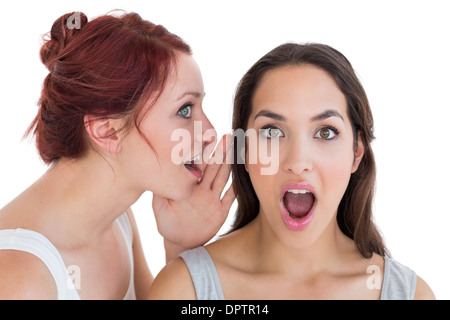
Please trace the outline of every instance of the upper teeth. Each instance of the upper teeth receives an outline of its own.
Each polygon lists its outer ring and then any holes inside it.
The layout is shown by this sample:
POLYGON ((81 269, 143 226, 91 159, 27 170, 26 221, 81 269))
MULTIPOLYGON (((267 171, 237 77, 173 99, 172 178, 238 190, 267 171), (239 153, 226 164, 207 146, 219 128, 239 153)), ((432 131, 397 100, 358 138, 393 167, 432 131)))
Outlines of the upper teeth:
POLYGON ((299 189, 290 189, 287 191, 295 194, 303 194, 310 193, 310 191, 309 190, 299 189))
POLYGON ((199 155, 195 156, 195 157, 191 159, 184 163, 192 163, 200 160, 202 158, 200 157, 202 156, 199 155))

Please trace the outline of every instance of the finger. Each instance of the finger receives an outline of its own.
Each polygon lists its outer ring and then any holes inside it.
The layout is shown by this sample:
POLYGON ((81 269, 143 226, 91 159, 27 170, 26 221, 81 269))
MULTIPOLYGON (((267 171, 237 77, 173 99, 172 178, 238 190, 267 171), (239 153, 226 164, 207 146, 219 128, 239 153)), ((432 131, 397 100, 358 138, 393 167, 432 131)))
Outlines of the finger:
POLYGON ((219 169, 213 182, 212 181, 211 190, 216 193, 220 196, 220 195, 225 187, 230 177, 231 169, 232 169, 230 164, 222 164, 219 169))
POLYGON ((208 163, 214 163, 221 164, 225 158, 226 153, 231 145, 232 141, 232 135, 230 134, 227 134, 223 135, 217 146, 213 152, 208 160, 208 163))
POLYGON ((199 186, 206 186, 207 188, 211 188, 213 182, 222 164, 218 164, 212 163, 207 165, 205 169, 199 184, 199 186))
POLYGON ((211 188, 212 184, 215 179, 218 172, 224 162, 225 157, 224 153, 225 153, 227 141, 231 139, 226 138, 227 135, 224 135, 219 142, 215 150, 208 160, 207 165, 204 171, 201 181, 201 185, 211 188))
POLYGON ((225 193, 221 201, 222 205, 223 212, 225 212, 227 216, 228 214, 228 213, 236 197, 235 191, 232 184, 225 193))
POLYGON ((224 158, 224 164, 222 164, 213 182, 212 181, 212 185, 211 189, 216 192, 220 195, 225 187, 229 179, 231 170, 232 156, 232 147, 231 142, 227 142, 227 147, 226 154, 224 158))

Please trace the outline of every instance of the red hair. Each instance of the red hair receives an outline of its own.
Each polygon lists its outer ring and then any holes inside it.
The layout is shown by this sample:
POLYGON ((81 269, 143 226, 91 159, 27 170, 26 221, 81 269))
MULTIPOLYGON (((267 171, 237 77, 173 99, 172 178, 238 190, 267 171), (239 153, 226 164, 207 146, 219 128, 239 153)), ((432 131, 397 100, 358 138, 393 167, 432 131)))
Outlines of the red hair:
POLYGON ((131 115, 135 125, 139 130, 139 123, 143 113, 143 108, 148 99, 153 98, 155 102, 163 90, 169 74, 176 62, 176 52, 191 54, 191 48, 177 36, 167 31, 164 27, 144 20, 136 13, 124 14, 118 17, 110 15, 101 16, 89 22, 84 14, 78 12, 63 15, 54 22, 48 38, 44 40, 40 53, 41 60, 50 72, 44 81, 39 103, 39 112, 27 131, 27 135, 34 131, 38 152, 45 163, 50 164, 63 157, 74 158, 81 158, 87 150, 88 142, 85 129, 84 116, 89 115, 101 118, 116 118, 131 115))

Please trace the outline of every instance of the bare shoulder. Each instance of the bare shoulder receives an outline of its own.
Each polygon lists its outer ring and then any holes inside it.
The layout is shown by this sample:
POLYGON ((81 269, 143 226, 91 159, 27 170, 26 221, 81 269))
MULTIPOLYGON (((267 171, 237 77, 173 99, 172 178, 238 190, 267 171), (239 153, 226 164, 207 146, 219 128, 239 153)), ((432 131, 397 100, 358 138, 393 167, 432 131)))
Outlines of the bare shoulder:
POLYGON ((216 267, 224 267, 241 270, 248 269, 248 265, 257 260, 257 254, 255 250, 257 242, 255 235, 251 228, 252 223, 249 224, 240 229, 228 234, 205 246, 216 267))
POLYGON ((179 300, 183 299, 192 300, 196 299, 195 289, 188 269, 185 263, 181 258, 177 258, 165 266, 155 278, 151 287, 150 292, 149 299, 158 300, 179 300))
POLYGON ((432 290, 429 286, 421 277, 417 276, 416 290, 415 293, 414 299, 417 300, 435 300, 436 298, 432 290))
POLYGON ((30 299, 57 299, 57 290, 55 282, 50 272, 44 263, 38 258, 30 253, 14 250, 0 250, 0 300, 7 299, 17 299, 21 300, 30 299))

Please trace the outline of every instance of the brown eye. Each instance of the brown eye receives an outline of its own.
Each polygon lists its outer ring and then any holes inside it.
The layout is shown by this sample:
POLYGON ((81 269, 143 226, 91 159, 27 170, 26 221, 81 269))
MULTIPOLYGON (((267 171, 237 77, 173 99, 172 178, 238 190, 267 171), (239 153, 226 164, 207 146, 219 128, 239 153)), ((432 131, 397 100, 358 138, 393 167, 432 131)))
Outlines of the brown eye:
POLYGON ((278 137, 282 135, 280 134, 282 134, 280 129, 276 128, 270 128, 268 133, 269 137, 278 137))
POLYGON ((281 129, 274 127, 270 126, 262 129, 260 129, 260 134, 265 138, 271 139, 283 137, 284 135, 281 129))
POLYGON ((330 140, 334 138, 338 135, 338 131, 336 129, 328 127, 323 127, 325 128, 321 128, 316 134, 315 137, 318 138, 325 140, 330 140))
POLYGON ((324 139, 328 139, 329 138, 331 134, 330 129, 323 128, 325 129, 322 129, 319 131, 320 135, 320 137, 324 139))

